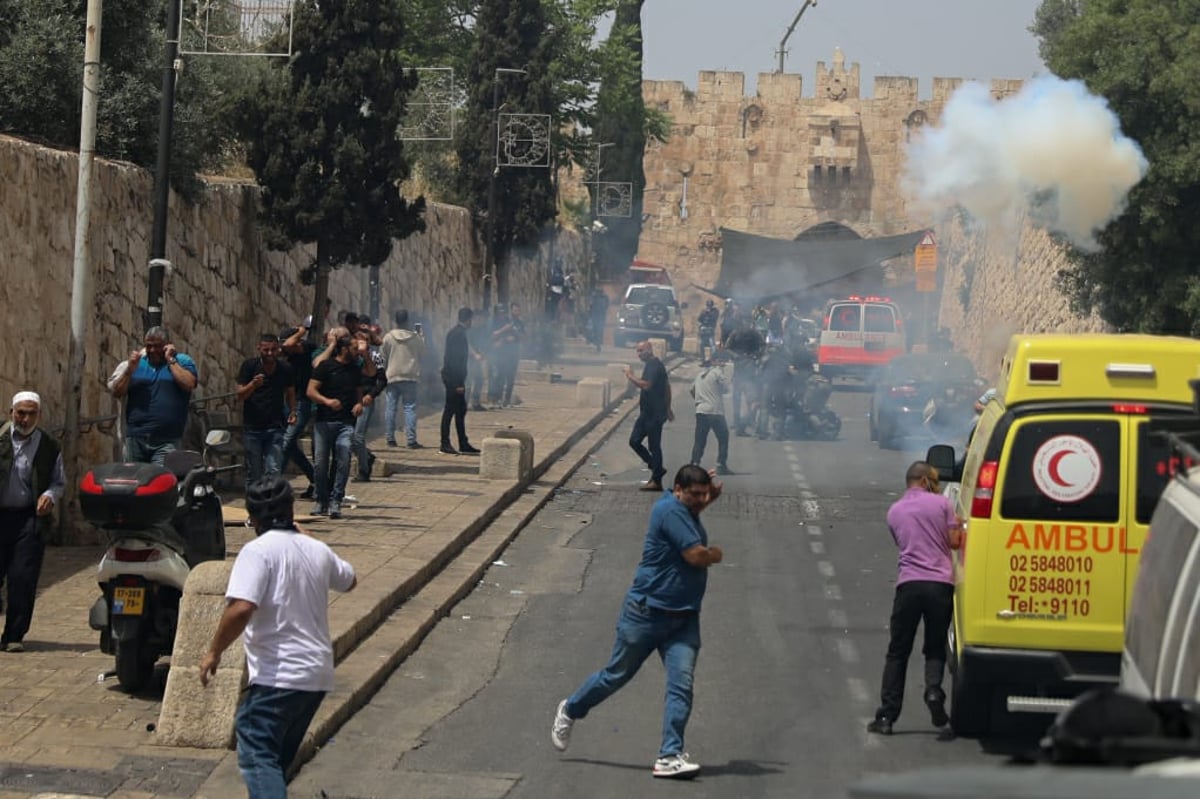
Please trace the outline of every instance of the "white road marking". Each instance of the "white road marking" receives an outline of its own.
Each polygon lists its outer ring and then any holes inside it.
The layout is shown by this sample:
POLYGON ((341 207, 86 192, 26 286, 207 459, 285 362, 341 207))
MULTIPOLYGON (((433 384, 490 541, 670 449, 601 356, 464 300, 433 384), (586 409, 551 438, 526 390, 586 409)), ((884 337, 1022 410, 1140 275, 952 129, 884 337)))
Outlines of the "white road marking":
POLYGON ((820 536, 824 533, 819 525, 807 525, 806 528, 810 536, 820 536))
POLYGON ((862 739, 864 749, 878 749, 881 745, 880 736, 876 734, 868 732, 866 728, 868 723, 874 720, 874 715, 866 717, 859 717, 860 724, 859 728, 862 739))
POLYGON ((822 576, 828 579, 832 579, 835 575, 835 570, 833 564, 828 561, 818 561, 817 567, 822 576))
POLYGON ((810 542, 810 549, 814 555, 821 555, 825 554, 825 547, 822 541, 814 540, 810 542))
POLYGON ((839 656, 846 665, 852 665, 856 664, 860 661, 860 657, 856 647, 850 639, 846 638, 839 638, 836 643, 839 656))
POLYGON ((820 518, 819 506, 816 500, 807 498, 802 500, 802 512, 805 517, 811 519, 820 518))
POLYGON ((828 612, 828 617, 832 627, 844 630, 848 628, 848 618, 844 610, 837 608, 830 608, 828 612))
POLYGON ((835 584, 830 584, 825 587, 825 595, 827 599, 835 601, 841 601, 843 597, 839 586, 835 584))

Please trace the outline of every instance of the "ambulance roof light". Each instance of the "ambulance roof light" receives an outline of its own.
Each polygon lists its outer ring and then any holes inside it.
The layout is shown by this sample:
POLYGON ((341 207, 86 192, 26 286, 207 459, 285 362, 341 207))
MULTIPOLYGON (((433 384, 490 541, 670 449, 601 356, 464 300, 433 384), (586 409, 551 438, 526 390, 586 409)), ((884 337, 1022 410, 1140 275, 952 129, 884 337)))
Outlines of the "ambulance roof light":
POLYGON ((1027 382, 1031 384, 1059 384, 1061 380, 1061 363, 1057 361, 1030 360, 1028 364, 1028 371, 1027 382))
POLYGON ((1155 367, 1151 364, 1141 363, 1108 363, 1105 372, 1107 377, 1114 378, 1122 377, 1131 378, 1154 378, 1156 375, 1155 367))

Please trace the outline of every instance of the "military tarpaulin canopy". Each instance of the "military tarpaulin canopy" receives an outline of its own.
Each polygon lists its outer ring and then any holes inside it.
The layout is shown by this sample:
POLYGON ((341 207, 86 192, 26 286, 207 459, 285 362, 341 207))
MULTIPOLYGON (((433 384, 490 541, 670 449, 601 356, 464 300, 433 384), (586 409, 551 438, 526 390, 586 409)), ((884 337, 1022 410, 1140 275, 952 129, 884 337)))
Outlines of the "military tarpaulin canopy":
POLYGON ((927 232, 923 230, 883 238, 843 240, 816 239, 806 240, 774 239, 722 228, 722 258, 720 274, 713 292, 722 296, 744 298, 762 298, 809 291, 873 267, 890 258, 911 254, 927 232))

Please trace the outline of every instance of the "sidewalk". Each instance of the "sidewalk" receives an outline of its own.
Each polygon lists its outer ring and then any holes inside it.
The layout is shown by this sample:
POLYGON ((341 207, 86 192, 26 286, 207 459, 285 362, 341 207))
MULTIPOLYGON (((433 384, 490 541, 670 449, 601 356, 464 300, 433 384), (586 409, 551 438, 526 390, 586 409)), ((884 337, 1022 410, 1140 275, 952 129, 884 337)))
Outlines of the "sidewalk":
MULTIPOLYGON (((523 403, 508 409, 467 414, 468 435, 477 446, 496 429, 528 430, 535 440, 535 472, 542 475, 523 489, 508 481, 486 481, 478 478, 478 457, 441 455, 435 448, 440 409, 425 408, 417 430, 427 449, 388 448, 380 437, 371 442, 378 459, 371 482, 347 484, 358 503, 347 505, 343 520, 317 519, 307 527, 355 566, 360 584, 353 593, 331 596, 330 621, 338 658, 336 691, 327 698, 313 724, 305 752, 327 739, 373 692, 455 601, 470 591, 484 569, 561 482, 637 404, 626 399, 613 410, 575 407, 575 382, 584 377, 609 377, 608 362, 636 362, 632 350, 595 350, 570 341, 558 366, 563 381, 551 383, 548 374, 521 373, 516 392, 523 403)), ((99 594, 94 575, 102 547, 48 549, 34 621, 23 654, 0 654, 0 799, 42 794, 136 798, 244 795, 232 752, 157 746, 154 731, 162 699, 162 679, 143 695, 129 696, 117 689, 115 678, 97 681, 114 663, 98 649, 98 635, 87 626, 88 609, 99 594)), ((252 535, 245 527, 228 526, 230 558, 252 535)))

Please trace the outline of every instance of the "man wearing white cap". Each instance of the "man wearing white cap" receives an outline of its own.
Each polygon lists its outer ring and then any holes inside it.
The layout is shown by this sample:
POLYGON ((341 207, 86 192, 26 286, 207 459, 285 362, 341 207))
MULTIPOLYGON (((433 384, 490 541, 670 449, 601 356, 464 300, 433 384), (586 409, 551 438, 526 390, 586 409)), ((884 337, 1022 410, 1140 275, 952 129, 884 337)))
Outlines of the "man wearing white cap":
POLYGON ((21 391, 14 395, 11 406, 11 420, 0 427, 0 577, 7 579, 8 591, 7 612, 0 647, 7 652, 24 652, 23 640, 30 626, 45 547, 45 534, 53 509, 61 500, 66 485, 60 443, 39 426, 41 397, 33 391, 21 391))

